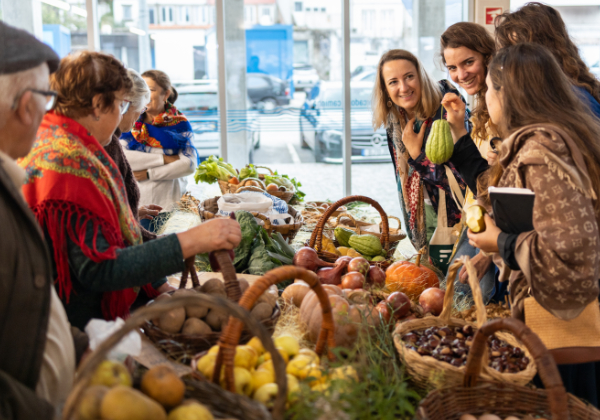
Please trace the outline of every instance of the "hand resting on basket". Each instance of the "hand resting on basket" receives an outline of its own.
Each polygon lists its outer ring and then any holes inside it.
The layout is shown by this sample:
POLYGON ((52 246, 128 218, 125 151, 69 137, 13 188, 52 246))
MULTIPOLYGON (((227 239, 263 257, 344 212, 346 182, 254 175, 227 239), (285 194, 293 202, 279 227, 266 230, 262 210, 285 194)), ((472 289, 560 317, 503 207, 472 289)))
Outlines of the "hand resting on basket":
POLYGON ((231 219, 211 219, 191 229, 177 234, 181 247, 184 259, 197 254, 211 252, 217 250, 232 250, 240 243, 242 235, 239 223, 231 219))

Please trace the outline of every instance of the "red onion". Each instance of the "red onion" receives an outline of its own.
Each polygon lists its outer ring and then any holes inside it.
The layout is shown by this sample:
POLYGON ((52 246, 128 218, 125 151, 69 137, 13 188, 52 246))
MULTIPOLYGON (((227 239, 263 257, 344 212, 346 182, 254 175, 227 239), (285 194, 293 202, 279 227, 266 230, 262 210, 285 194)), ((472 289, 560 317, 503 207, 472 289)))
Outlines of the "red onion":
POLYGON ((438 316, 442 312, 445 293, 445 291, 438 288, 428 288, 422 292, 419 298, 419 303, 422 307, 425 313, 431 312, 434 316, 438 316))
POLYGON ((384 270, 377 266, 371 266, 366 277, 367 284, 373 287, 382 288, 385 284, 386 276, 384 270))
POLYGON ((410 311, 411 307, 410 299, 402 292, 395 292, 390 294, 386 300, 390 305, 393 312, 394 317, 397 319, 405 317, 410 311))
POLYGON ((358 289, 363 287, 365 282, 365 277, 361 273, 355 272, 351 272, 342 277, 341 285, 343 289, 358 289))
POLYGON ((348 272, 358 272, 366 276, 370 268, 370 266, 368 262, 365 258, 360 257, 356 257, 351 260, 348 265, 348 272))
POLYGON ((336 267, 331 268, 327 267, 319 269, 316 273, 320 280, 322 284, 339 285, 341 284, 342 273, 346 266, 342 264, 336 267))
POLYGON ((321 267, 332 267, 335 265, 332 263, 326 262, 319 259, 317 252, 313 249, 309 247, 304 247, 297 251, 293 259, 293 265, 304 268, 311 271, 315 271, 321 267))

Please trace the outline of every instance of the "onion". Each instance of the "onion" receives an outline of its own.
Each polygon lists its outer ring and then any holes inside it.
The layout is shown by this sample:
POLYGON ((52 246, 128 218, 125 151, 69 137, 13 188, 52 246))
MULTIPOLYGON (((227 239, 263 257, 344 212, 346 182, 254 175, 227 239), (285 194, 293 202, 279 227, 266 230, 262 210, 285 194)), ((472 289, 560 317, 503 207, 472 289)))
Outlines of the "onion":
POLYGON ((419 303, 422 307, 425 313, 431 312, 434 316, 438 316, 442 312, 445 293, 446 292, 438 288, 428 288, 422 292, 419 298, 419 303))
POLYGON ((317 269, 321 267, 333 267, 335 264, 323 261, 319 258, 317 252, 313 249, 309 247, 304 247, 297 251, 293 259, 293 265, 304 268, 308 270, 316 272, 317 269))
POLYGON ((348 272, 358 272, 366 276, 370 268, 369 262, 365 259, 361 257, 355 257, 357 258, 352 258, 348 265, 348 272))
POLYGON ((342 256, 338 258, 335 263, 336 266, 340 264, 348 264, 352 259, 352 257, 346 256, 342 256))
POLYGON ((380 288, 384 286, 386 277, 384 270, 377 266, 371 266, 366 277, 366 282, 371 286, 380 288))
POLYGON ((332 268, 328 267, 319 269, 316 273, 320 280, 322 284, 339 285, 341 284, 342 273, 346 266, 344 265, 340 265, 332 268))
POLYGON ((358 289, 363 287, 365 282, 365 277, 361 273, 355 272, 350 272, 342 277, 341 283, 343 289, 358 289))
POLYGON ((397 319, 405 317, 410 311, 411 307, 410 299, 402 292, 395 292, 390 294, 386 300, 390 305, 393 312, 395 318, 397 319))

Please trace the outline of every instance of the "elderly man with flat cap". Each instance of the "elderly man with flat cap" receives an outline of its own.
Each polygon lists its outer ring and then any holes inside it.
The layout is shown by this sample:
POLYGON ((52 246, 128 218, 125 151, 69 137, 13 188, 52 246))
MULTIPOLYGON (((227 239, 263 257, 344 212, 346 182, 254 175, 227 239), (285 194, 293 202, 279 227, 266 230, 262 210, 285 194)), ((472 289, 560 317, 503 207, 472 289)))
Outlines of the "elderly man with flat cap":
POLYGON ((61 408, 72 386, 77 357, 87 346, 85 335, 70 328, 65 311, 52 283, 52 263, 41 231, 34 216, 22 196, 21 189, 26 173, 14 161, 28 154, 34 142, 38 127, 46 111, 53 108, 57 93, 49 91, 49 75, 59 67, 59 57, 47 46, 28 33, 0 22, 0 221, 2 225, 0 236, 0 419, 51 419, 59 416, 61 408))

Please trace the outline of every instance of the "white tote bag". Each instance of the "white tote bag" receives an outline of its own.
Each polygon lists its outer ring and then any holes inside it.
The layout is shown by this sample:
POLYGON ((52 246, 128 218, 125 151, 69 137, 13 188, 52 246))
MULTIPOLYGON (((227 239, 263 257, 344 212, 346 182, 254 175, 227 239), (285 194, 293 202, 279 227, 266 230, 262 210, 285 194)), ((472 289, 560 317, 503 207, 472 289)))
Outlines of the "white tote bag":
MULTIPOLYGON (((452 227, 448 227, 446 204, 446 194, 444 190, 440 188, 439 194, 437 226, 429 244, 429 254, 435 266, 443 272, 447 271, 452 255, 454 245, 459 237, 460 231, 452 227)), ((456 179, 448 166, 445 166, 449 184, 458 208, 462 211, 462 205, 464 201, 464 197, 456 179)))

